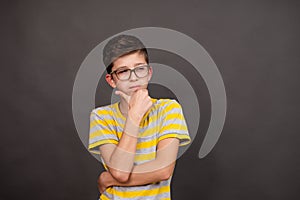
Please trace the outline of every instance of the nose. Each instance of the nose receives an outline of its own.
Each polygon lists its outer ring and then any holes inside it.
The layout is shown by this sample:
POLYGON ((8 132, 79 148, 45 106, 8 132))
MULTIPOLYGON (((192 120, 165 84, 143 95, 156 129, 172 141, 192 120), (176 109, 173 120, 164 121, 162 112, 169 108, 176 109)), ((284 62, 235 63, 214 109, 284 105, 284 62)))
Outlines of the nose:
POLYGON ((134 72, 135 71, 131 71, 130 78, 129 80, 133 81, 138 80, 138 78, 134 72))

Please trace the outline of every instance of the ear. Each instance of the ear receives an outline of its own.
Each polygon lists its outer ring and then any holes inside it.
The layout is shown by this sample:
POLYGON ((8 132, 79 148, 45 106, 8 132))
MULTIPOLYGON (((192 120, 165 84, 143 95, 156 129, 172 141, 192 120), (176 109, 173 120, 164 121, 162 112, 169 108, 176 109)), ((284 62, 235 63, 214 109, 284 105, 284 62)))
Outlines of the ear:
POLYGON ((106 74, 105 78, 107 82, 112 88, 116 88, 116 84, 114 80, 113 79, 112 75, 108 74, 106 74))
POLYGON ((148 81, 150 81, 152 77, 153 71, 152 67, 150 65, 148 77, 148 81))

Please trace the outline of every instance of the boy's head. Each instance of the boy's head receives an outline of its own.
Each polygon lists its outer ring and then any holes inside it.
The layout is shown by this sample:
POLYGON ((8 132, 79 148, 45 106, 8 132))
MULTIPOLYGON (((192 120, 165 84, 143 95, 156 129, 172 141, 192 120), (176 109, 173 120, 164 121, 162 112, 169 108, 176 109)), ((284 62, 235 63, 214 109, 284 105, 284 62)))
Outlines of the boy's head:
POLYGON ((114 62, 116 59, 125 55, 137 52, 143 55, 147 64, 149 64, 149 60, 147 51, 143 43, 137 38, 133 36, 129 35, 118 35, 110 40, 105 46, 103 50, 103 61, 106 67, 107 73, 111 73, 114 62))
POLYGON ((148 54, 146 49, 142 42, 137 38, 133 36, 127 35, 120 35, 111 39, 106 45, 103 50, 103 61, 107 69, 106 80, 111 87, 116 88, 121 91, 130 96, 133 92, 143 88, 147 88, 148 83, 152 76, 152 68, 149 64, 148 54))

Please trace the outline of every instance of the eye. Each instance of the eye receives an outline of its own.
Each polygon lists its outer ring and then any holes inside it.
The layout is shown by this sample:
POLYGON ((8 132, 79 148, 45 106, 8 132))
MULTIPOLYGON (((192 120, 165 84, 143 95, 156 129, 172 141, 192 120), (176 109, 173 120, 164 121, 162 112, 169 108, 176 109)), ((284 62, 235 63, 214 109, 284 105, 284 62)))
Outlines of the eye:
POLYGON ((139 66, 138 68, 137 66, 135 70, 138 71, 143 71, 148 67, 146 66, 139 66))
POLYGON ((129 69, 123 69, 116 72, 118 74, 123 74, 129 71, 129 69))

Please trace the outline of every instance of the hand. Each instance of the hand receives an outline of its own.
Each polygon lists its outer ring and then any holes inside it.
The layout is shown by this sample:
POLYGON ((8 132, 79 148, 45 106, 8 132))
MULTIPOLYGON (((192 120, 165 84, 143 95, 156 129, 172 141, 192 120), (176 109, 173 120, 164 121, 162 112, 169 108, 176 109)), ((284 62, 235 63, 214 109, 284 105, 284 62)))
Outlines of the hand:
POLYGON ((136 91, 130 96, 120 91, 116 91, 116 94, 121 96, 128 104, 128 116, 138 121, 140 121, 144 115, 151 107, 153 103, 152 102, 147 89, 140 89, 136 91))
POLYGON ((105 171, 103 172, 102 172, 98 178, 98 182, 97 180, 98 185, 98 189, 101 194, 109 187, 108 183, 108 179, 110 175, 109 172, 105 171))

